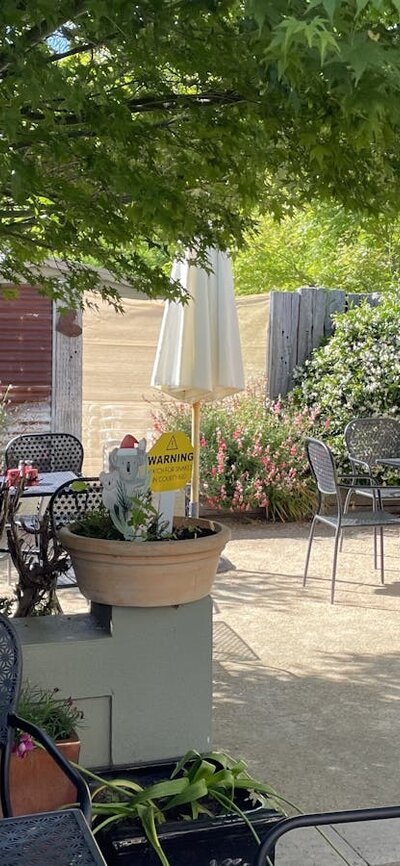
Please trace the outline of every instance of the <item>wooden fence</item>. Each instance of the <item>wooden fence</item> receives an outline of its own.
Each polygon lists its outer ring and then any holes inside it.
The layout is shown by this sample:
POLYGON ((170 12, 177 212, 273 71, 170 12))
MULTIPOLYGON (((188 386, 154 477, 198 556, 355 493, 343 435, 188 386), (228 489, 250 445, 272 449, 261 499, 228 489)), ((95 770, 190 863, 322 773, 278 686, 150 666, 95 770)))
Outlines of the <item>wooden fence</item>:
POLYGON ((302 364, 321 343, 324 338, 331 335, 333 331, 332 315, 358 305, 366 298, 373 306, 379 302, 379 295, 352 294, 339 290, 305 287, 292 292, 271 292, 269 318, 267 360, 267 396, 271 399, 286 395, 293 385, 292 373, 295 367, 302 364))

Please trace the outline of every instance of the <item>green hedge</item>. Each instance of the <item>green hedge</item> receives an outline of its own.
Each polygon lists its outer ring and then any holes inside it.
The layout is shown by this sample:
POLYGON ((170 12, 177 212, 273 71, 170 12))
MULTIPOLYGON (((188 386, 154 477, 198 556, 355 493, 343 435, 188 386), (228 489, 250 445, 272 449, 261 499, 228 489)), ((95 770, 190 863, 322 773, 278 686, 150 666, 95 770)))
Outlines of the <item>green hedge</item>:
POLYGON ((329 342, 314 352, 312 357, 296 375, 297 382, 293 395, 296 406, 318 412, 320 430, 329 441, 339 457, 344 454, 343 433, 348 421, 358 416, 381 415, 400 416, 400 298, 398 290, 382 297, 379 306, 371 307, 367 302, 345 313, 337 314, 335 318, 335 331, 329 342))

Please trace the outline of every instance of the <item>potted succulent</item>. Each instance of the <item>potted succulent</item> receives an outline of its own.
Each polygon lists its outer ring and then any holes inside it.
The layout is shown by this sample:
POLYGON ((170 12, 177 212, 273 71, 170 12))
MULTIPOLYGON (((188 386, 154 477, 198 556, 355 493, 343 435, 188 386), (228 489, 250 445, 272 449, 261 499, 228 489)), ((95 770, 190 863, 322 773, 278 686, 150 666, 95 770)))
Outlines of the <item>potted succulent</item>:
POLYGON ((207 866, 211 863, 220 863, 230 857, 235 864, 252 863, 259 840, 269 822, 280 819, 284 814, 274 790, 249 776, 244 761, 236 761, 224 753, 214 752, 203 756, 192 750, 175 765, 148 766, 125 772, 125 778, 115 778, 115 771, 100 776, 85 770, 92 786, 92 806, 95 819, 93 829, 100 847, 109 866, 121 866, 132 863, 138 866, 182 866, 207 866))
MULTIPOLYGON (((59 539, 70 555, 80 590, 87 598, 98 603, 120 606, 152 607, 174 605, 195 601, 207 595, 210 591, 216 572, 220 554, 230 536, 229 530, 223 524, 197 518, 176 518, 171 528, 152 503, 150 488, 151 478, 146 451, 146 443, 144 439, 132 448, 116 448, 110 455, 110 472, 99 475, 103 486, 103 507, 94 512, 88 512, 73 524, 59 530, 59 539)), ((77 481, 74 486, 77 490, 86 483, 77 481)))
MULTIPOLYGON (((47 753, 26 733, 16 730, 10 761, 10 792, 13 814, 20 815, 51 810, 75 801, 76 793, 75 788, 47 753)), ((75 762, 79 761, 80 743, 76 730, 82 723, 83 714, 73 702, 71 698, 59 699, 58 689, 46 690, 26 683, 22 688, 18 708, 18 715, 42 729, 55 741, 58 748, 67 759, 75 762)))

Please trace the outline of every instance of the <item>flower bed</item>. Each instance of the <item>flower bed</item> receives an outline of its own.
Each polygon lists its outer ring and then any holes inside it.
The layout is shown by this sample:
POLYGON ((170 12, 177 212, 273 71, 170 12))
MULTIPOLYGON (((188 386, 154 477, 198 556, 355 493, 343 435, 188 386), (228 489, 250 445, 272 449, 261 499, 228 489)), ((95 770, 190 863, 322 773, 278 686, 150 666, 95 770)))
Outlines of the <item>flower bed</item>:
MULTIPOLYGON (((314 491, 304 451, 304 437, 313 434, 318 414, 316 410, 299 410, 294 408, 290 399, 284 403, 265 401, 265 381, 261 379, 252 383, 240 394, 228 399, 203 405, 201 419, 201 492, 205 505, 211 508, 244 512, 265 508, 269 518, 275 520, 297 520, 310 514, 314 498, 314 491)), ((164 402, 159 413, 153 415, 155 433, 179 428, 190 435, 190 407, 184 404, 164 402)))

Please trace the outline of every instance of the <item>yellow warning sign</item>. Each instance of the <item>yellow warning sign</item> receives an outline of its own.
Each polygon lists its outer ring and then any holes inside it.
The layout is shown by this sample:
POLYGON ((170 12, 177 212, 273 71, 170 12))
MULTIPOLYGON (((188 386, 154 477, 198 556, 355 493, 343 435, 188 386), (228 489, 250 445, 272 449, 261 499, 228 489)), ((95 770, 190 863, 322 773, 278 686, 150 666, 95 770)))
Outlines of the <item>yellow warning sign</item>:
POLYGON ((171 431, 162 435, 148 453, 148 467, 152 474, 151 489, 156 492, 161 492, 171 490, 176 490, 184 486, 191 478, 193 458, 193 447, 187 435, 179 431, 171 431))

